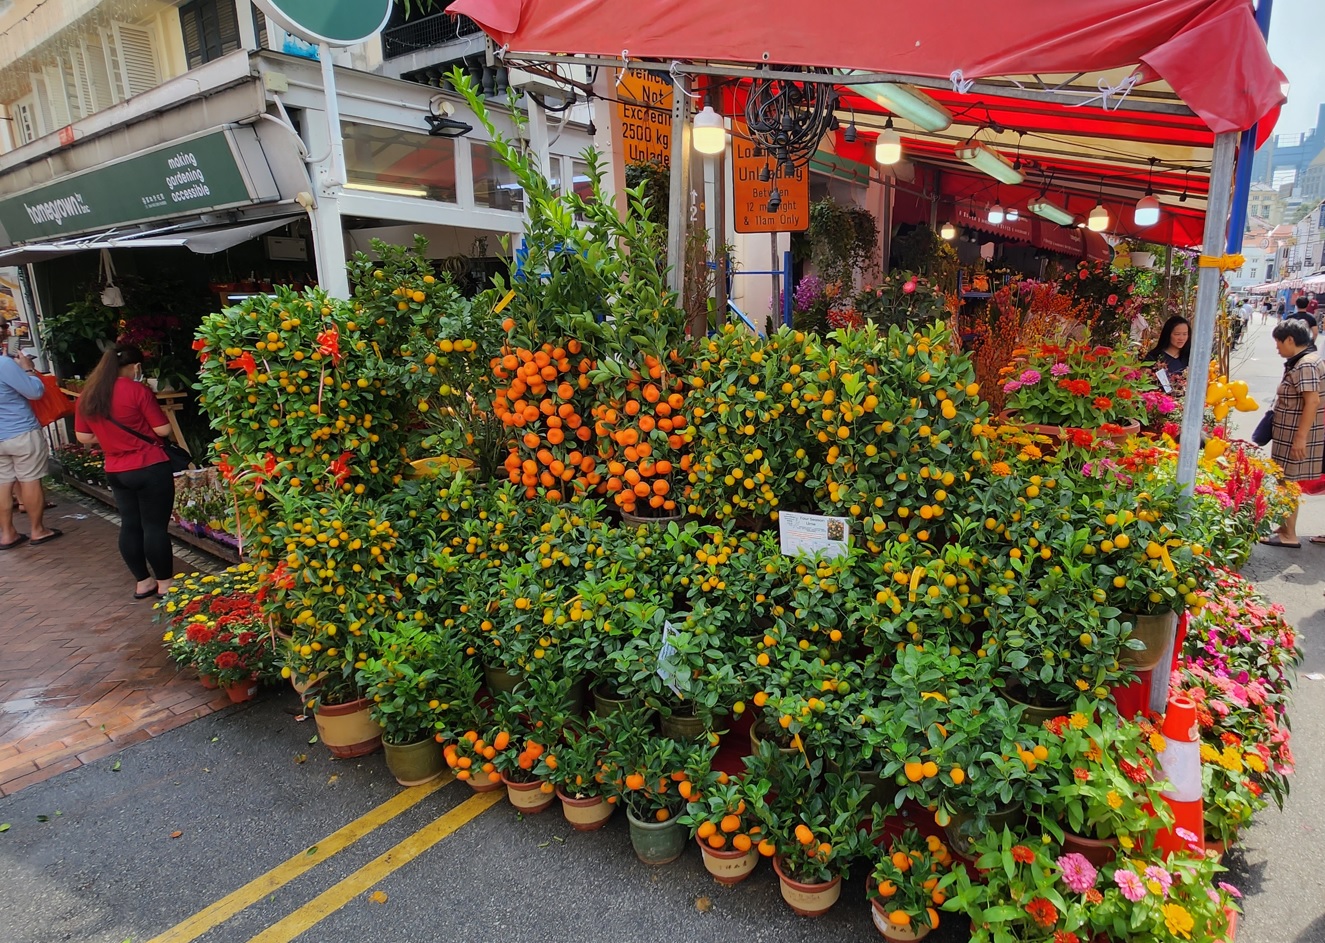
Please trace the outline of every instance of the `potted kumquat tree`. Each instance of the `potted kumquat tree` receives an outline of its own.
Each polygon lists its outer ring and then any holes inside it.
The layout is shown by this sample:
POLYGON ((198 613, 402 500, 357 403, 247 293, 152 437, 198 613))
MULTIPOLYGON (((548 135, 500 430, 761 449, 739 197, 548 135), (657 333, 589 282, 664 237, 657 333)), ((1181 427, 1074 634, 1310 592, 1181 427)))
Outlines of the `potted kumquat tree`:
POLYGON ((701 791, 688 782, 681 784, 682 791, 691 793, 685 813, 677 820, 690 828, 700 847, 705 868, 720 883, 731 885, 739 883, 749 876, 757 866, 763 829, 754 815, 754 803, 762 799, 768 782, 754 782, 744 777, 729 778, 726 782, 719 782, 720 774, 711 774, 701 791))
MULTIPOLYGON (((954 862, 950 852, 940 839, 932 835, 923 840, 915 829, 908 829, 885 846, 880 845, 874 869, 868 881, 867 890, 874 925, 885 938, 894 941, 918 941, 939 925, 938 907, 945 902, 945 893, 938 887, 941 879, 954 862)), ((880 809, 874 818, 877 829, 883 818, 880 809)))

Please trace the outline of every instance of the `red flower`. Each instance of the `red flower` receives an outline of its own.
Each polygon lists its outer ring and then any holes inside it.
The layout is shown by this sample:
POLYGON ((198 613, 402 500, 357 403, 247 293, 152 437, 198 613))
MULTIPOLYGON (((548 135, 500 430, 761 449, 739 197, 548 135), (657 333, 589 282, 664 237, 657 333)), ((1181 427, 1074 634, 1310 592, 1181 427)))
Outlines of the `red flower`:
POLYGON ((249 378, 253 378, 257 371, 257 365, 251 353, 246 351, 238 358, 229 362, 226 368, 231 369, 241 368, 244 369, 249 378))
POLYGON ((235 470, 228 462, 228 456, 221 456, 218 462, 218 469, 227 482, 232 482, 235 474, 235 470))
POLYGON ((1149 778, 1148 771, 1142 766, 1120 759, 1118 762, 1119 767, 1130 780, 1135 783, 1145 783, 1149 778))
POLYGON ((1103 902, 1103 897, 1101 892, 1097 889, 1092 887, 1085 892, 1085 901, 1091 904, 1097 905, 1103 902))
POLYGON ((226 651, 218 654, 215 660, 216 668, 224 670, 233 669, 239 667, 241 663, 237 653, 230 651, 226 651))
POLYGON ((1060 930, 1055 932, 1053 939, 1053 943, 1080 943, 1079 937, 1073 932, 1060 930))
POLYGON ((334 325, 317 335, 318 349, 319 353, 332 359, 334 364, 338 364, 341 354, 339 347, 339 335, 337 329, 334 325))
POLYGON ((1085 782, 1090 780, 1090 774, 1087 770, 1080 768, 1074 768, 1073 771, 1074 777, 1079 781, 1085 782))
POLYGON ((1069 721, 1066 716, 1059 716, 1043 722, 1044 727, 1057 736, 1062 737, 1064 731, 1069 721))
POLYGON ((1111 398, 1100 396, 1093 399, 1093 404, 1097 409, 1104 410, 1111 409, 1113 404, 1111 398))
POLYGON ((1044 927, 1051 927, 1057 922, 1059 914, 1053 904, 1045 898, 1040 897, 1032 900, 1025 909, 1037 923, 1044 927))
POLYGON ((1134 397, 1134 392, 1129 388, 1124 388, 1117 391, 1116 395, 1119 399, 1130 400, 1134 397))
POLYGON ((352 470, 347 461, 354 453, 347 451, 341 454, 339 458, 330 463, 329 470, 335 477, 338 486, 343 485, 350 475, 352 470))
POLYGON ((1088 430, 1075 428, 1068 431, 1072 444, 1078 447, 1087 448, 1093 444, 1094 440, 1093 434, 1088 430))
POLYGON ((214 631, 205 625, 200 623, 192 623, 186 630, 185 634, 188 641, 197 645, 205 645, 210 643, 215 636, 214 631))
POLYGON ((1031 863, 1035 861, 1035 855, 1033 851, 1026 846, 1018 844, 1013 846, 1011 850, 1011 854, 1014 861, 1021 863, 1031 863))
POLYGON ((199 353, 200 363, 205 364, 208 362, 210 355, 206 350, 206 340, 199 338, 192 343, 192 349, 199 353))

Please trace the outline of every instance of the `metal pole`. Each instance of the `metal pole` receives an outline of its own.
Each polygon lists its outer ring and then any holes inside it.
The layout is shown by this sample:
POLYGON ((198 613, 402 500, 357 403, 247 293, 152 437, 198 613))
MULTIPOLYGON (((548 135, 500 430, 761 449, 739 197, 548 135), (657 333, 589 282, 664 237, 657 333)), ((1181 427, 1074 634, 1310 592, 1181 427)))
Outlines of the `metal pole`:
POLYGON ((783 272, 782 276, 783 292, 783 319, 786 326, 791 327, 793 323, 793 296, 792 292, 793 262, 792 251, 786 250, 783 256, 783 272))
POLYGON ((670 177, 668 242, 669 286, 677 295, 677 304, 685 305, 685 254, 688 220, 688 196, 690 188, 691 146, 691 130, 689 118, 691 79, 681 74, 674 79, 676 86, 673 96, 670 177))
MULTIPOLYGON (((1200 267, 1198 277, 1198 287, 1188 372, 1188 384, 1183 413, 1177 479, 1187 494, 1191 495, 1196 475, 1210 360, 1218 312, 1221 271, 1216 268, 1200 267)), ((1224 243, 1224 228, 1228 219, 1233 170, 1236 133, 1229 132, 1216 135, 1203 240, 1203 252, 1214 255, 1224 243)))
POLYGON ((725 249, 726 225, 726 196, 727 150, 725 149, 716 156, 714 163, 715 172, 714 191, 714 229, 713 236, 715 271, 715 296, 717 312, 717 324, 719 328, 726 323, 728 307, 727 272, 727 259, 725 249))
MULTIPOLYGON (((1235 187, 1232 199, 1230 223, 1227 236, 1227 253, 1233 254, 1241 251, 1246 222, 1248 201, 1251 182, 1258 129, 1258 124, 1242 132, 1239 140, 1235 187)), ((1256 13, 1257 25, 1267 40, 1274 0, 1260 0, 1256 13)))
POLYGON ((338 201, 340 191, 346 181, 346 174, 340 114, 330 45, 322 42, 319 46, 319 58, 324 88, 325 109, 329 149, 327 161, 319 168, 319 193, 316 208, 310 210, 320 286, 335 298, 348 298, 350 293, 346 263, 343 227, 338 201))
POLYGON ((342 131, 337 92, 333 66, 331 46, 327 43, 321 43, 318 48, 326 105, 326 115, 330 148, 329 186, 343 186, 346 181, 346 175, 342 131))

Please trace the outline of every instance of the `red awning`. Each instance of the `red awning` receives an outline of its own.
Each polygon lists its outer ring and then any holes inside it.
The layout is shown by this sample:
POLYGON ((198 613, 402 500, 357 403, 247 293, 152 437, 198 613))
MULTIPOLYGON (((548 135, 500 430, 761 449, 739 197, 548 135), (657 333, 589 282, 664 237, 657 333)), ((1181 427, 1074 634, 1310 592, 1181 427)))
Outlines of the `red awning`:
POLYGON ((893 0, 842 0, 828 9, 812 10, 793 0, 766 0, 755 13, 748 5, 719 0, 670 3, 642 0, 454 0, 448 11, 469 16, 512 53, 581 53, 620 59, 768 63, 844 68, 959 81, 1001 77, 1087 73, 1136 68, 1164 80, 1213 132, 1245 130, 1283 104, 1282 73, 1273 65, 1254 19, 1250 0, 1093 0, 1089 3, 1065 3, 1046 0, 950 0, 931 15, 918 15, 914 4, 893 0))

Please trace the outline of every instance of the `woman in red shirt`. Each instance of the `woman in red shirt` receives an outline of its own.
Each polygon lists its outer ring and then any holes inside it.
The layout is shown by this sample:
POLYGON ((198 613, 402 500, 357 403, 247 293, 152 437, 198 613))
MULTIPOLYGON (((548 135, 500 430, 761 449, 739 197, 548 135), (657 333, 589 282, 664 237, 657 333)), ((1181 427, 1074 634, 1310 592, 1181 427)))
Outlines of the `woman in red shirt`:
POLYGON ((106 475, 121 518, 119 551, 136 580, 134 599, 163 596, 170 588, 174 571, 172 543, 167 530, 174 504, 174 480, 166 452, 155 442, 171 433, 170 425, 152 393, 142 383, 142 351, 130 345, 119 344, 107 351, 86 382, 78 402, 75 423, 76 438, 83 444, 100 444, 104 454, 106 475))

